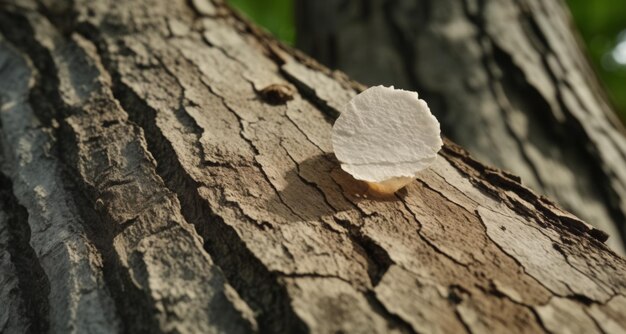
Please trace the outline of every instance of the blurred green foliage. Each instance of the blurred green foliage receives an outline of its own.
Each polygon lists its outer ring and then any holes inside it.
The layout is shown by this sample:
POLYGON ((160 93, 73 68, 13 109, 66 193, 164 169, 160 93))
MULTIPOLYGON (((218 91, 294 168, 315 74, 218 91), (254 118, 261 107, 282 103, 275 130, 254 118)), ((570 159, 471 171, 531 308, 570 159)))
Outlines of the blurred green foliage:
POLYGON ((622 0, 568 0, 575 22, 587 46, 588 52, 600 77, 604 83, 623 120, 626 120, 626 62, 621 63, 616 61, 617 53, 620 49, 626 54, 626 1, 622 0), (624 43, 622 47, 618 47, 620 40, 624 43))
POLYGON ((268 30, 275 36, 286 43, 291 44, 295 41, 295 27, 293 13, 293 4, 294 0, 228 0, 231 4, 245 14, 254 21, 268 30))
MULTIPOLYGON (((604 83, 622 118, 626 120, 626 0, 567 0, 582 37, 587 46, 589 55, 600 77, 604 83), (615 56, 620 39, 620 32, 623 39, 624 63, 617 62, 615 56)), ((293 44, 295 39, 295 30, 293 12, 293 0, 229 0, 231 4, 286 43, 293 44)))

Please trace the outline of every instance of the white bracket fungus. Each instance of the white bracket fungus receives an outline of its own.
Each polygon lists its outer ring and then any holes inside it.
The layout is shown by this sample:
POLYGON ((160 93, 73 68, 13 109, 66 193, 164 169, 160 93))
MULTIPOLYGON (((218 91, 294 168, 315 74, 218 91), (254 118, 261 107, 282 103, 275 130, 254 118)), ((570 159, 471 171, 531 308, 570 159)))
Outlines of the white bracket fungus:
POLYGON ((380 195, 389 195, 404 187, 415 179, 417 173, 433 163, 442 145, 439 122, 431 113, 425 101, 419 99, 416 92, 397 89, 392 87, 376 86, 366 90, 352 99, 346 106, 333 126, 332 141, 335 154, 341 164, 342 169, 352 175, 355 179, 366 181, 372 193, 380 195))

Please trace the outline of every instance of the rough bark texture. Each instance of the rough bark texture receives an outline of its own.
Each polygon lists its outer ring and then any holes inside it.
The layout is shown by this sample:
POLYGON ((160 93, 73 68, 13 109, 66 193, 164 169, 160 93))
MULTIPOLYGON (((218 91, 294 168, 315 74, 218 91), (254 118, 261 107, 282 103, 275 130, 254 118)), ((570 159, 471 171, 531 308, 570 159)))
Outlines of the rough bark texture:
POLYGON ((520 185, 518 177, 484 166, 448 140, 438 161, 403 192, 386 200, 373 200, 359 196, 364 186, 343 172, 331 152, 330 129, 338 108, 363 87, 274 42, 218 2, 170 0, 43 2, 37 5, 25 0, 0 7, 0 113, 3 168, 0 180, 0 295, 6 308, 0 308, 0 330, 4 332, 138 332, 267 333, 330 332, 558 332, 612 333, 626 330, 626 262, 605 246, 606 235, 520 185))
POLYGON ((576 38, 567 8, 561 0, 413 0, 314 1, 298 0, 298 46, 332 68, 338 68, 366 84, 383 84, 416 90, 425 98, 442 123, 445 133, 478 158, 521 176, 524 184, 554 199, 567 209, 611 235, 610 246, 623 255, 626 238, 626 140, 624 129, 611 108, 576 38))

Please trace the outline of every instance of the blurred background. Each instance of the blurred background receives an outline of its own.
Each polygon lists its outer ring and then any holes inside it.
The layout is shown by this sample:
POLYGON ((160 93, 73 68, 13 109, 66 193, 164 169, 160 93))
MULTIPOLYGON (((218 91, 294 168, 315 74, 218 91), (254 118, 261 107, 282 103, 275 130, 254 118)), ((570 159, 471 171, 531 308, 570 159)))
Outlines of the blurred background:
MULTIPOLYGON (((567 0, 575 22, 587 49, 589 55, 615 106, 623 121, 626 121, 626 0, 567 0)), ((293 0, 229 0, 231 4, 260 25, 264 27, 287 44, 293 45, 295 41, 295 28, 293 14, 293 0)))

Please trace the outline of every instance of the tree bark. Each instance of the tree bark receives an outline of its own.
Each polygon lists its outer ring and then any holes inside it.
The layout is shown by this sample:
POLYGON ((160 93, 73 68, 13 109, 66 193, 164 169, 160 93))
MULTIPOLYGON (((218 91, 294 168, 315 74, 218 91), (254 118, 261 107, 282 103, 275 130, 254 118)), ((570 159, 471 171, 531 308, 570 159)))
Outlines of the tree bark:
POLYGON ((516 177, 478 162, 447 139, 438 161, 397 197, 383 201, 359 197, 363 185, 342 172, 331 150, 330 129, 338 108, 363 87, 271 39, 219 2, 171 0, 40 2, 22 0, 0 6, 0 81, 2 164, 0 203, 0 294, 6 307, 0 308, 1 332, 200 332, 204 333, 393 332, 614 332, 626 330, 626 263, 603 243, 608 236, 521 185, 516 177))
POLYGON ((610 246, 623 255, 626 236, 626 140, 624 129, 607 99, 579 44, 568 11, 561 0, 413 0, 313 1, 299 0, 297 10, 298 46, 332 68, 339 68, 363 83, 393 85, 418 91, 441 121, 444 133, 480 159, 521 176, 524 184, 550 197, 586 221, 611 234, 610 246))

